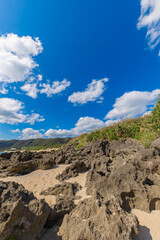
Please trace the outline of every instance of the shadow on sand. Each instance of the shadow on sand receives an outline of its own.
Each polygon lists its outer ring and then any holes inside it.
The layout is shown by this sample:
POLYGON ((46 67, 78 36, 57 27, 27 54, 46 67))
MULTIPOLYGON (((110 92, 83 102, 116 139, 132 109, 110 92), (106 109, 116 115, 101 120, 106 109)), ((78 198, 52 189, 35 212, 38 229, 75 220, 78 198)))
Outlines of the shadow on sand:
POLYGON ((152 240, 152 236, 150 234, 150 229, 145 226, 141 226, 140 224, 140 232, 137 236, 132 239, 135 240, 152 240))

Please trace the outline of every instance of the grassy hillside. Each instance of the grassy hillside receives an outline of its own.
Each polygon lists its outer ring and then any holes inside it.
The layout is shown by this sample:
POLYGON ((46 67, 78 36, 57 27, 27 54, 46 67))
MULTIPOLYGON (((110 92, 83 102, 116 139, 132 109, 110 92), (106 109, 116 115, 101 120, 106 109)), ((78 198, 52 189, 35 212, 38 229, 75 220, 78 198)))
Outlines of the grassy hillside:
POLYGON ((56 148, 62 146, 64 144, 68 143, 71 138, 63 138, 47 139, 43 139, 39 138, 39 139, 19 140, 12 140, 6 141, 0 140, 0 151, 2 151, 8 149, 14 148, 19 149, 34 150, 50 148, 56 148))
POLYGON ((122 140, 126 138, 130 138, 138 140, 139 142, 147 147, 149 147, 152 141, 159 137, 160 137, 160 97, 156 105, 151 113, 142 117, 141 117, 134 119, 127 119, 115 124, 93 132, 87 134, 83 134, 80 136, 70 141, 70 143, 75 142, 77 142, 77 148, 79 148, 84 145, 85 142, 89 142, 94 141, 98 139, 115 140, 122 140))
POLYGON ((150 114, 134 119, 127 119, 120 122, 96 131, 88 133, 83 134, 73 139, 69 138, 42 139, 16 140, 4 141, 0 140, 0 151, 13 148, 19 149, 34 150, 50 148, 57 148, 68 143, 71 144, 76 141, 77 145, 77 148, 79 148, 85 144, 83 143, 95 141, 98 139, 109 140, 122 140, 126 138, 130 138, 138 140, 139 142, 147 147, 149 147, 152 141, 153 141, 160 136, 160 97, 153 110, 150 114))

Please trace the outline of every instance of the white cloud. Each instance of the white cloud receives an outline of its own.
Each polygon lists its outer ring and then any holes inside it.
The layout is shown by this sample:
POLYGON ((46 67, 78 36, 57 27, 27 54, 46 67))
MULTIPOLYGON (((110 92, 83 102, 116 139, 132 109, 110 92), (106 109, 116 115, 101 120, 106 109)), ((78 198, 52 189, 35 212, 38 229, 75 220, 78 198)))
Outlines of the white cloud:
POLYGON ((139 18, 138 24, 138 28, 146 27, 147 29, 147 33, 146 38, 147 36, 148 42, 150 47, 153 48, 160 42, 160 1, 158 0, 141 0, 141 14, 139 18))
POLYGON ((40 73, 38 76, 38 81, 42 81, 43 77, 40 73))
POLYGON ((76 104, 84 104, 88 102, 92 102, 94 101, 101 102, 103 101, 103 97, 101 97, 101 96, 105 90, 106 89, 105 84, 105 83, 109 81, 108 77, 103 79, 97 80, 93 79, 91 83, 87 85, 87 88, 82 92, 75 92, 71 95, 69 96, 68 101, 73 103, 76 104))
POLYGON ((41 43, 39 39, 37 38, 33 39, 29 36, 24 36, 20 37, 15 34, 11 33, 9 34, 0 36, 0 82, 11 83, 15 82, 24 81, 30 76, 33 74, 33 69, 39 65, 35 62, 34 57, 43 51, 43 48, 41 43))
POLYGON ((22 132, 18 129, 14 129, 16 130, 11 130, 12 133, 18 133, 22 132))
POLYGON ((0 89, 0 93, 3 94, 7 94, 8 93, 8 89, 6 89, 7 85, 8 84, 4 83, 2 85, 1 83, 0 89))
POLYGON ((115 120, 107 120, 105 123, 106 126, 110 126, 114 124, 119 122, 120 120, 121 119, 117 119, 115 120))
POLYGON ((65 129, 58 129, 60 130, 53 129, 49 129, 45 134, 45 136, 50 137, 54 137, 52 138, 59 137, 64 137, 77 136, 83 133, 91 131, 97 129, 101 129, 99 128, 105 127, 105 123, 102 121, 101 120, 90 117, 81 117, 75 125, 75 127, 69 130, 65 129))
POLYGON ((51 86, 49 83, 45 84, 47 83, 40 84, 40 86, 42 89, 41 88, 40 93, 44 93, 49 97, 50 97, 55 94, 59 93, 63 91, 72 84, 71 83, 70 81, 67 81, 67 79, 63 79, 63 81, 59 82, 61 81, 54 81, 51 86))
POLYGON ((24 107, 23 103, 18 100, 16 100, 12 98, 0 98, 0 123, 15 124, 16 124, 24 122, 32 124, 34 124, 35 121, 41 121, 45 120, 38 114, 34 113, 30 114, 32 115, 28 114, 24 114, 23 110, 24 108, 24 107))
POLYGON ((31 83, 28 83, 24 84, 21 88, 22 92, 23 91, 27 93, 25 94, 35 99, 37 98, 37 94, 39 91, 37 88, 37 84, 35 83, 29 84, 31 83))
POLYGON ((105 119, 112 120, 121 120, 127 118, 133 118, 143 114, 151 109, 155 103, 160 93, 160 89, 158 89, 151 92, 145 92, 137 91, 127 92, 119 98, 117 98, 115 103, 113 106, 114 108, 106 115, 105 119))
POLYGON ((25 122, 30 124, 33 125, 36 121, 39 122, 45 121, 45 119, 41 116, 39 115, 41 114, 32 113, 31 115, 27 114, 26 117, 26 118, 25 122))
POLYGON ((21 138, 25 140, 27 139, 31 139, 42 138, 43 136, 43 135, 39 130, 35 130, 31 128, 25 128, 27 129, 23 129, 22 132, 21 138))

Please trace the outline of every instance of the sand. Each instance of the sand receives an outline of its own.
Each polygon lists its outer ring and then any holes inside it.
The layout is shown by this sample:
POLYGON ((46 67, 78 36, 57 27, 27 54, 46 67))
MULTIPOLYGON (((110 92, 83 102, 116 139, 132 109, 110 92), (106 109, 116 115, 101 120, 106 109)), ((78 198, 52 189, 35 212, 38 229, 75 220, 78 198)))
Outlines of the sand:
MULTIPOLYGON (((47 203, 51 206, 53 206, 56 202, 55 196, 51 195, 47 196, 40 195, 40 192, 46 190, 47 188, 55 186, 56 184, 60 184, 60 180, 59 182, 55 177, 65 169, 65 168, 70 165, 63 164, 65 165, 60 165, 48 170, 37 170, 30 173, 26 175, 21 176, 17 176, 2 178, 0 178, 0 181, 13 181, 23 185, 26 189, 34 193, 35 197, 39 198, 40 199, 44 198, 47 203)), ((75 204, 78 204, 79 201, 86 198, 91 197, 86 194, 86 191, 85 184, 86 180, 87 172, 83 173, 80 173, 77 177, 73 178, 71 178, 65 182, 75 182, 79 183, 82 187, 82 189, 76 193, 76 195, 79 199, 75 200, 75 204)), ((59 238, 57 234, 58 230, 53 227, 54 228, 49 229, 44 235, 41 240, 58 240, 59 238)))
MULTIPOLYGON (((61 172, 69 165, 63 164, 60 165, 48 170, 37 170, 30 173, 26 175, 9 177, 4 178, 0 178, 0 181, 13 181, 23 185, 26 189, 30 191, 39 199, 40 199, 44 198, 49 205, 51 206, 55 204, 55 196, 51 195, 46 196, 40 195, 41 191, 43 191, 50 187, 52 187, 56 185, 56 184, 60 184, 60 181, 57 180, 56 177, 59 173, 63 173, 61 172)), ((75 182, 79 183, 82 187, 82 190, 78 191, 75 195, 79 197, 79 200, 75 200, 75 204, 76 204, 81 200, 88 197, 86 193, 85 183, 86 179, 87 172, 83 173, 80 173, 77 177, 68 179, 68 182, 75 182)))
MULTIPOLYGON (((26 189, 33 192, 35 196, 39 199, 45 198, 46 202, 51 206, 55 204, 55 196, 50 195, 46 196, 40 195, 40 192, 46 190, 47 188, 55 186, 55 185, 60 183, 55 177, 65 169, 68 165, 63 164, 55 167, 53 169, 45 170, 37 170, 26 175, 21 176, 17 176, 2 178, 0 178, 0 180, 5 181, 14 181, 18 183, 23 185, 26 189)), ((151 213, 147 213, 133 208, 132 213, 133 213, 137 216, 140 224, 140 233, 133 239, 136 240, 160 240, 160 211, 152 211, 151 213)), ((76 193, 76 196, 79 197, 76 201, 75 199, 75 204, 78 204, 79 201, 89 197, 86 193, 85 183, 86 181, 87 172, 83 173, 80 173, 77 177, 71 178, 66 182, 75 182, 79 183, 82 187, 82 189, 76 193)), ((47 233, 43 239, 44 240, 51 240, 56 239, 56 232, 54 228, 47 232, 47 233)))
POLYGON ((160 211, 153 211, 150 213, 146 213, 146 212, 135 209, 133 209, 132 212, 133 213, 136 215, 139 221, 140 225, 140 231, 139 235, 134 238, 134 240, 160 240, 160 211))

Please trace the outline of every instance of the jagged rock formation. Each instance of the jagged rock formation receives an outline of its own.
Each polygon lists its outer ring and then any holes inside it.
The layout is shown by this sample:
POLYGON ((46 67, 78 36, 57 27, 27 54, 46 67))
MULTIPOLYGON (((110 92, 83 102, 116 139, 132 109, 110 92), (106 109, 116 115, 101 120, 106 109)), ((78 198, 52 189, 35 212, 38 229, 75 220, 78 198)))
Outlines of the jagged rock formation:
POLYGON ((53 227, 53 226, 58 220, 63 218, 65 214, 67 214, 71 212, 75 207, 74 201, 72 201, 76 199, 75 194, 77 193, 75 192, 81 189, 81 187, 78 183, 74 183, 64 182, 64 183, 56 185, 55 187, 46 189, 46 190, 40 193, 43 195, 55 195, 56 197, 56 204, 52 206, 51 207, 50 215, 49 216, 47 222, 47 226, 49 227, 53 227))
POLYGON ((44 169, 50 168, 57 164, 65 163, 70 165, 57 177, 62 183, 52 188, 47 189, 40 194, 45 195, 56 195, 56 204, 48 208, 45 203, 35 199, 33 195, 20 186, 13 183, 0 183, 0 229, 4 235, 0 234, 0 240, 4 240, 9 230, 9 235, 14 233, 15 229, 19 235, 19 227, 13 223, 19 224, 24 230, 23 238, 20 236, 19 240, 31 239, 35 240, 42 230, 49 231, 56 229, 61 225, 59 233, 60 239, 65 240, 131 240, 138 233, 139 229, 137 218, 129 212, 134 208, 149 212, 152 210, 160 210, 160 139, 155 140, 152 144, 149 150, 134 140, 127 139, 123 141, 98 141, 94 143, 86 144, 79 149, 76 149, 74 144, 70 146, 69 145, 58 151, 38 153, 28 152, 7 153, 0 156, 0 171, 6 175, 25 174, 39 168, 44 169), (79 202, 77 207, 74 202, 75 198, 75 192, 81 188, 78 184, 65 182, 63 181, 73 177, 84 171, 88 171, 86 183, 87 194, 93 197, 79 202), (39 228, 33 225, 44 215, 44 217, 39 228), (30 224, 26 230, 27 224, 24 224, 24 219, 21 215, 23 210, 25 217, 30 224), (29 227, 33 231, 32 238, 28 237, 29 227), (44 213, 43 209, 47 209, 44 213))
POLYGON ((160 210, 160 174, 159 170, 160 164, 160 158, 158 154, 154 149, 146 149, 141 146, 136 147, 135 142, 131 141, 127 141, 121 142, 116 141, 111 143, 110 150, 110 157, 104 157, 93 161, 92 166, 88 173, 87 178, 86 184, 87 188, 87 193, 93 196, 99 195, 104 198, 109 193, 114 195, 120 201, 121 205, 124 210, 129 211, 134 208, 137 208, 148 212, 152 210, 156 209, 160 210))
POLYGON ((58 184, 53 187, 51 187, 47 189, 46 190, 41 192, 41 195, 55 195, 56 197, 56 201, 58 202, 60 200, 72 200, 76 199, 75 195, 77 191, 79 191, 82 187, 77 183, 63 182, 62 184, 58 184))
POLYGON ((126 212, 121 208, 119 203, 113 195, 109 197, 104 200, 101 200, 97 198, 93 199, 93 198, 82 201, 77 206, 69 215, 65 215, 62 225, 61 225, 59 234, 62 235, 63 240, 110 240, 130 240, 133 236, 139 232, 137 218, 133 215, 126 212))
POLYGON ((43 169, 43 170, 47 169, 52 168, 55 163, 54 160, 54 151, 48 152, 47 151, 35 152, 24 151, 22 152, 18 151, 16 152, 10 152, 2 153, 0 156, 0 175, 3 176, 10 176, 18 174, 26 174, 31 172, 37 169, 43 169))
POLYGON ((6 239, 10 237, 16 236, 17 239, 22 240, 34 240, 39 237, 44 226, 50 213, 50 209, 48 205, 42 200, 37 200, 32 193, 27 191, 23 186, 13 182, 0 182, 0 239, 2 240, 6 239))

